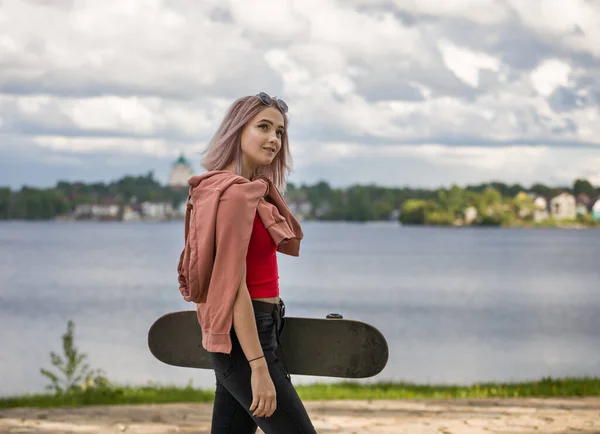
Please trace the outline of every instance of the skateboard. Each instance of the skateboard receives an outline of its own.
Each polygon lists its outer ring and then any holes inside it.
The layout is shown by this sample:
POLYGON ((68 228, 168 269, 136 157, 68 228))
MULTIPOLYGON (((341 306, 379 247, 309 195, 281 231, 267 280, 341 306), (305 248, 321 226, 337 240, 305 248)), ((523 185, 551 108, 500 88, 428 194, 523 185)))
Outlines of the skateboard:
MULTIPOLYGON (((340 314, 329 314, 325 319, 290 317, 285 317, 285 326, 280 339, 281 346, 278 351, 283 350, 289 373, 302 375, 347 378, 365 378, 374 376, 381 372, 387 363, 389 355, 388 345, 382 333, 374 327, 362 322, 344 319, 340 314)), ((174 312, 163 315, 154 322, 148 331, 148 343, 151 353, 160 361, 173 366, 206 369, 213 369, 210 354, 202 346, 201 330, 195 310, 174 312)))

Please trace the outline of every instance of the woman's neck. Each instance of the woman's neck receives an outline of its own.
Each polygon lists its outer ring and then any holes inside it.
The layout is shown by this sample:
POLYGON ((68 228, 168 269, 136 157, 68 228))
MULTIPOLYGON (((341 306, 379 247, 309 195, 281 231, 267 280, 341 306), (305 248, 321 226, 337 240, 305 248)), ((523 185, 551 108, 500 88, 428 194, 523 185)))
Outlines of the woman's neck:
MULTIPOLYGON (((242 171, 241 176, 242 176, 248 179, 252 179, 255 170, 249 168, 243 165, 242 166, 242 171)), ((236 173, 235 166, 235 162, 233 162, 226 166, 224 170, 230 171, 236 173)))

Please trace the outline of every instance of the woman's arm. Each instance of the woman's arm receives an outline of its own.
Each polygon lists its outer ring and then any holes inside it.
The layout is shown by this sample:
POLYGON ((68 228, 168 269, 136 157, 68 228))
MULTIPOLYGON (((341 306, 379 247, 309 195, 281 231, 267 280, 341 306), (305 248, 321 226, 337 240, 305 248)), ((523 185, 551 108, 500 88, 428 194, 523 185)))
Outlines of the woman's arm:
MULTIPOLYGON (((251 360, 263 356, 262 348, 260 343, 250 296, 246 283, 246 268, 244 265, 244 270, 233 307, 233 326, 236 334, 247 360, 251 360)), ((256 368, 262 366, 266 367, 266 360, 264 358, 251 362, 251 367, 256 368)))
POLYGON ((253 415, 257 417, 265 416, 268 417, 272 415, 276 408, 276 392, 267 365, 258 336, 254 313, 250 296, 246 283, 246 269, 244 265, 244 272, 237 293, 233 308, 233 326, 241 347, 247 360, 253 360, 250 364, 252 371, 251 379, 253 400, 249 411, 254 411, 253 415))

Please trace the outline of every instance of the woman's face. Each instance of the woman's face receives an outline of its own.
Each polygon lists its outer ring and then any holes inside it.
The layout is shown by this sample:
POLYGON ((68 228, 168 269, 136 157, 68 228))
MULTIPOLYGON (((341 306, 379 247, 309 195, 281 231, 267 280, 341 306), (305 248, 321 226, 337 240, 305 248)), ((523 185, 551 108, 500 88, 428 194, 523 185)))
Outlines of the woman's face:
POLYGON ((242 131, 241 139, 242 159, 244 167, 248 168, 252 172, 259 166, 269 165, 281 149, 284 132, 284 118, 280 111, 273 107, 268 107, 260 112, 245 125, 242 131))

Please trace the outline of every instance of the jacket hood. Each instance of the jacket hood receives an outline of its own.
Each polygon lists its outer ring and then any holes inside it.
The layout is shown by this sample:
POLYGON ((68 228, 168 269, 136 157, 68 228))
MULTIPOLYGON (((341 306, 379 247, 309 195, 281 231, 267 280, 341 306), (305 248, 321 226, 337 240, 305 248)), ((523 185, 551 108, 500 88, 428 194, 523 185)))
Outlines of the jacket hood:
POLYGON ((209 171, 201 175, 191 177, 188 181, 189 185, 193 188, 198 188, 202 183, 201 187, 218 188, 224 184, 229 183, 233 180, 232 179, 237 177, 242 178, 242 177, 231 172, 223 170, 219 171, 209 171))
POLYGON ((267 190, 266 195, 270 188, 274 188, 268 178, 263 175, 256 175, 250 180, 234 173, 230 171, 220 170, 221 171, 214 170, 216 171, 209 171, 201 175, 191 177, 188 182, 192 189, 201 188, 208 188, 220 190, 227 187, 235 182, 239 182, 244 183, 261 180, 263 181, 267 190))

